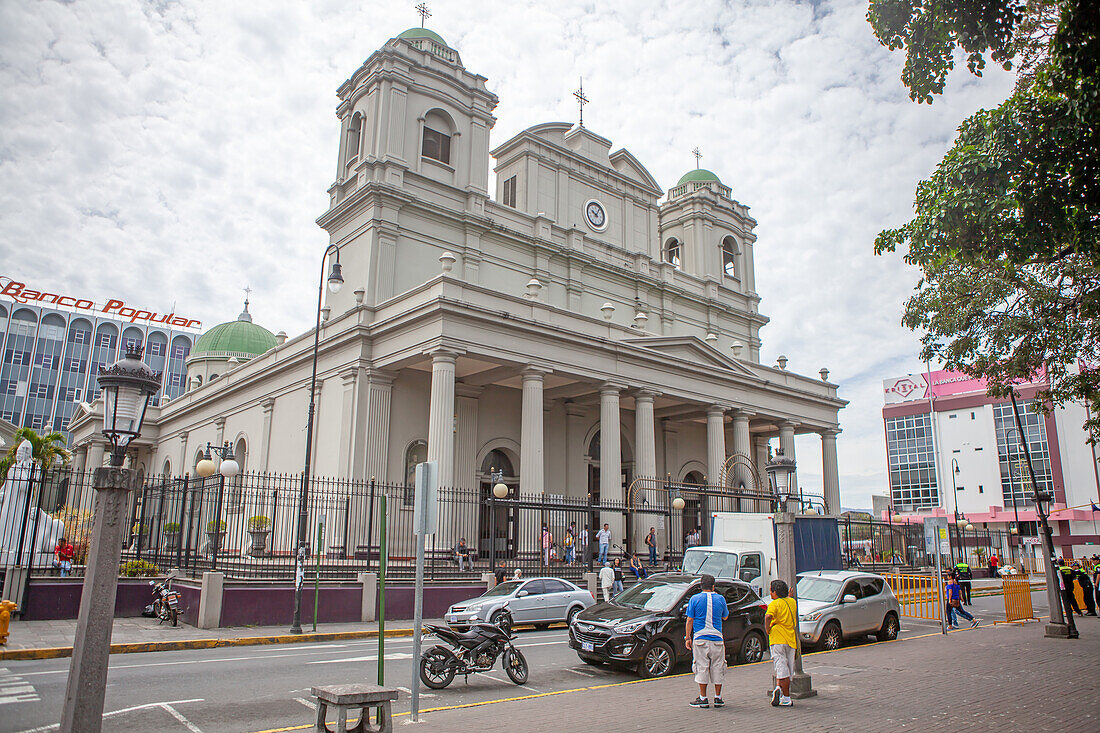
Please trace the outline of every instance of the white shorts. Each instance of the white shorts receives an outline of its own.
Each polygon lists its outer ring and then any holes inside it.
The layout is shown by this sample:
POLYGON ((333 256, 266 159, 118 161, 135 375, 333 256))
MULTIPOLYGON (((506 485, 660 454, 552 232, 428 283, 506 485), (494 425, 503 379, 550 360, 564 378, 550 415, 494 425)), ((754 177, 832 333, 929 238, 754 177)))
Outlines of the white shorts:
POLYGON ((770 651, 774 666, 776 679, 782 679, 791 677, 794 665, 795 649, 787 644, 776 644, 770 646, 770 651))
POLYGON ((692 643, 693 661, 692 667, 696 683, 722 685, 727 667, 725 656, 725 646, 723 642, 704 639, 696 639, 692 643))

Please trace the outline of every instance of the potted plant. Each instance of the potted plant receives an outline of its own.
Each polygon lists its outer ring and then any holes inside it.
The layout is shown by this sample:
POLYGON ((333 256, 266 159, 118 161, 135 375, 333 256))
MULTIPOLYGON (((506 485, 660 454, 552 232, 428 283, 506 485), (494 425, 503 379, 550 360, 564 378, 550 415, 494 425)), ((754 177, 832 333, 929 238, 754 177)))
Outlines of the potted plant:
POLYGON ((140 546, 146 550, 149 546, 149 538, 150 528, 148 523, 144 522, 135 522, 132 527, 132 547, 136 549, 140 540, 140 546))
POLYGON ((211 553, 221 549, 222 540, 226 530, 226 522, 211 520, 207 524, 206 529, 206 533, 208 537, 208 548, 211 553))
POLYGON ((251 544, 249 550, 249 555, 253 557, 262 557, 265 551, 267 538, 270 532, 270 520, 267 516, 257 515, 248 519, 247 526, 248 531, 251 537, 251 544))
POLYGON ((165 539, 164 549, 173 550, 178 549, 180 545, 180 523, 170 522, 165 524, 162 531, 165 539))

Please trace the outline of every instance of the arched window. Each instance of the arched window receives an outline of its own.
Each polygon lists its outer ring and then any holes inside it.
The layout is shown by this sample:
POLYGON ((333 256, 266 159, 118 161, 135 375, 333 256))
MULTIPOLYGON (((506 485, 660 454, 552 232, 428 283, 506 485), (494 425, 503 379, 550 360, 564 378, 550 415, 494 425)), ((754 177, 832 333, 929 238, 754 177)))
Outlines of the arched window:
POLYGON ((726 277, 733 278, 737 278, 737 259, 738 251, 736 242, 733 237, 727 236, 722 241, 721 249, 723 270, 726 277))
POLYGON ((348 127, 346 145, 346 159, 349 163, 359 155, 361 143, 362 123, 362 117, 360 113, 356 112, 352 117, 348 127))
POLYGON ((247 442, 242 435, 233 447, 234 459, 239 467, 239 473, 227 482, 229 497, 227 503, 227 510, 231 512, 240 511, 244 504, 244 473, 246 469, 247 451, 247 442))
POLYGON ((162 466, 162 477, 166 478, 171 475, 171 465, 170 460, 166 459, 162 466))
POLYGON ((680 241, 675 238, 671 238, 664 244, 663 255, 664 261, 670 263, 677 269, 681 269, 682 261, 682 247, 680 241))
POLYGON ((417 440, 408 446, 405 453, 405 481, 406 485, 403 497, 403 506, 412 507, 415 503, 414 495, 415 475, 416 465, 427 460, 427 441, 417 440))
POLYGON ((450 164, 451 139, 454 134, 454 125, 446 114, 438 110, 434 110, 425 115, 422 145, 422 157, 439 161, 445 164, 450 164))
POLYGON ((494 470, 499 471, 503 474, 505 479, 516 476, 512 462, 505 452, 499 449, 494 449, 487 454, 483 462, 481 469, 482 473, 486 475, 491 474, 494 470))

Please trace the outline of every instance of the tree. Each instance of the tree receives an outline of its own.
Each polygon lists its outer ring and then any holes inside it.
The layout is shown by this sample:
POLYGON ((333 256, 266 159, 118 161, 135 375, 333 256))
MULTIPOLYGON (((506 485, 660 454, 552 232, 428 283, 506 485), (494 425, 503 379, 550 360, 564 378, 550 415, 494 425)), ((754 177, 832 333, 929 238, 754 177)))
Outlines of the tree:
POLYGON ((24 439, 31 443, 32 449, 32 458, 40 467, 42 471, 39 476, 45 475, 52 469, 55 464, 64 465, 69 463, 72 457, 71 452, 65 448, 66 439, 63 433, 54 431, 40 436, 34 429, 24 427, 17 430, 14 434, 12 443, 6 455, 0 461, 0 483, 6 478, 9 469, 15 462, 16 451, 24 439))
POLYGON ((867 16, 884 46, 907 49, 907 60, 902 77, 914 100, 930 102, 943 88, 956 46, 967 53, 971 72, 980 74, 984 52, 1007 68, 1016 56, 1024 60, 1014 93, 996 109, 979 111, 960 125, 958 137, 931 177, 917 185, 914 218, 902 227, 881 232, 875 243, 876 255, 907 246, 906 262, 920 268, 922 276, 905 308, 902 324, 922 332, 923 359, 939 358, 949 368, 987 379, 991 396, 1006 396, 1013 383, 1045 372, 1051 387, 1040 395, 1041 403, 1083 400, 1092 405, 1089 427, 1094 441, 1100 431, 1100 291, 1100 77, 1100 4, 1086 0, 968 0, 952 3, 915 0, 873 0, 867 16))

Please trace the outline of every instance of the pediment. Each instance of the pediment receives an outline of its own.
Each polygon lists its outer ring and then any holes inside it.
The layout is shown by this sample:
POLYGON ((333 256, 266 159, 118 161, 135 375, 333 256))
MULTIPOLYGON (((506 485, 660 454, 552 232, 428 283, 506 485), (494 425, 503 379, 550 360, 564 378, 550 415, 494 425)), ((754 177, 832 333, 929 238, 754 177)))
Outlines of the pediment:
POLYGON ((615 169, 620 173, 641 183, 657 191, 659 196, 663 191, 655 179, 636 157, 624 149, 620 149, 610 155, 610 161, 615 169))
POLYGON ((627 343, 682 360, 711 367, 734 371, 747 376, 756 376, 752 370, 735 359, 722 353, 697 337, 642 337, 624 340, 627 343))

